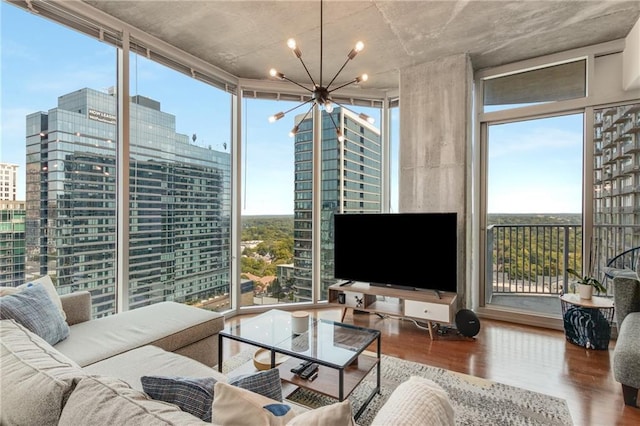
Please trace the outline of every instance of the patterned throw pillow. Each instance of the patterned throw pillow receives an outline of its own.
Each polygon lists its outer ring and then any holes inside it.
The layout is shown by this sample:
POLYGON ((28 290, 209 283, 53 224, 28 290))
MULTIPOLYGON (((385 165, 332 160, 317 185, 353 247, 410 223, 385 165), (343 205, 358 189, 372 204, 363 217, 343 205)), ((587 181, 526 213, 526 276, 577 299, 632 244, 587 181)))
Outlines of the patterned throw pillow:
POLYGON ((66 339, 70 332, 69 327, 59 310, 51 299, 47 291, 42 284, 38 283, 28 287, 17 293, 0 298, 0 319, 13 319, 43 339, 49 344, 54 345, 60 341, 66 339))
POLYGON ((22 291, 27 288, 39 283, 43 286, 49 295, 50 298, 60 311, 64 319, 66 320, 66 314, 62 306, 62 302, 52 281, 50 276, 46 275, 42 277, 27 283, 21 285, 17 287, 0 287, 0 297, 15 294, 22 291))
POLYGON ((276 401, 282 402, 282 389, 279 371, 276 367, 272 369, 255 373, 247 374, 230 378, 228 382, 230 384, 259 394, 276 401))
POLYGON ((217 380, 212 377, 198 378, 173 377, 161 376, 142 376, 141 381, 144 392, 154 399, 174 404, 178 406, 181 410, 189 413, 207 422, 211 422, 212 406, 214 395, 214 387, 217 380))

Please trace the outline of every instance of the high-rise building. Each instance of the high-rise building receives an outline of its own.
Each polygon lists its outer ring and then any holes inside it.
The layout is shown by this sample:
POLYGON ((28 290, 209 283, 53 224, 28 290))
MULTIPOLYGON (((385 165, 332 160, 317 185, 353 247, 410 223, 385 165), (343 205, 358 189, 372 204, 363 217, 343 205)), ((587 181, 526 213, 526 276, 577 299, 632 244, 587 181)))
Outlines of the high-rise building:
POLYGON ((0 286, 15 287, 25 282, 25 201, 2 200, 0 203, 0 286))
MULTIPOLYGON (((166 300, 193 302, 229 292, 230 200, 231 162, 230 154, 192 144, 188 135, 176 133, 176 117, 161 110, 159 101, 136 95, 131 100, 131 119, 129 184, 129 307, 133 308, 166 300)), ((85 88, 59 97, 57 108, 27 115, 27 254, 42 275, 50 274, 61 294, 83 289, 91 292, 95 317, 113 313, 115 308, 116 212, 116 95, 85 88)))
MULTIPOLYGON (((333 215, 337 213, 364 213, 381 212, 382 183, 382 151, 380 130, 356 114, 344 108, 334 108, 330 117, 328 112, 322 111, 321 184, 321 230, 320 235, 321 257, 321 298, 326 298, 327 287, 335 283, 333 264, 333 215), (340 129, 344 137, 344 142, 339 141, 335 126, 340 129)), ((295 136, 295 191, 294 214, 294 278, 295 301, 312 301, 312 202, 313 126, 312 119, 299 114, 294 121, 300 126, 295 136)))
POLYGON ((17 200, 17 171, 19 166, 15 164, 4 163, 0 163, 0 200, 17 200))
MULTIPOLYGON (((594 145, 594 194, 593 201, 594 237, 589 249, 596 265, 606 265, 607 261, 620 253, 620 247, 636 247, 640 245, 640 234, 636 228, 640 223, 640 103, 607 107, 594 111, 593 135, 594 145)), ((630 268, 635 265, 623 265, 630 268)))

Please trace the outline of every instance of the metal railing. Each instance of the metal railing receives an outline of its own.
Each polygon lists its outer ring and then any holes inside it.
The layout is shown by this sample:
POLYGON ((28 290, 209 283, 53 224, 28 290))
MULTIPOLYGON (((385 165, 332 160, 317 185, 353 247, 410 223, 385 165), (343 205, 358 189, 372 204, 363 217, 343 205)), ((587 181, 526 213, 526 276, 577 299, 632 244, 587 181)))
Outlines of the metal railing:
MULTIPOLYGON (((571 290, 568 285, 572 281, 565 269, 572 268, 585 275, 582 269, 582 247, 583 241, 582 226, 575 224, 539 224, 527 225, 490 225, 487 230, 486 283, 486 291, 489 297, 493 294, 557 295, 571 290)), ((589 274, 595 276, 609 289, 610 279, 606 274, 607 266, 611 267, 633 269, 638 251, 630 251, 628 255, 620 257, 614 265, 609 262, 620 254, 640 245, 640 225, 596 225, 593 229, 593 241, 591 251, 592 270, 589 274)))
POLYGON ((582 225, 537 225, 492 225, 487 228, 487 275, 486 279, 489 295, 498 293, 539 294, 557 295, 565 291, 569 277, 566 271, 568 267, 580 270, 582 261, 582 225))

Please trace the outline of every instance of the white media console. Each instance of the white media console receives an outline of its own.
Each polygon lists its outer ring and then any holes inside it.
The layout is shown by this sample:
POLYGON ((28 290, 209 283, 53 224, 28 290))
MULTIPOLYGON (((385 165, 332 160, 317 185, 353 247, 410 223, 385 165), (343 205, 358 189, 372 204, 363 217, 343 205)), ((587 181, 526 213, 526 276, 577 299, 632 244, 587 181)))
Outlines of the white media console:
POLYGON ((343 307, 342 318, 343 322, 347 309, 352 309, 384 315, 397 316, 427 322, 430 338, 433 339, 433 323, 442 323, 449 324, 453 323, 456 310, 457 297, 456 293, 429 291, 431 290, 409 290, 377 286, 372 286, 366 283, 355 282, 346 285, 336 284, 329 287, 328 303, 343 307), (386 301, 387 298, 396 300, 392 301, 386 301))

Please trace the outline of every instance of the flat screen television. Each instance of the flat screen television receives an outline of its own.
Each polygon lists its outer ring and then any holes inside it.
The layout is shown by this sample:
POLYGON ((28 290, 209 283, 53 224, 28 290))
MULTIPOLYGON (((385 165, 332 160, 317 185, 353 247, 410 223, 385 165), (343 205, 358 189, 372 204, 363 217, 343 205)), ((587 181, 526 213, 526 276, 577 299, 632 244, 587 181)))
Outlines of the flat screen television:
POLYGON ((457 213, 402 213, 372 214, 334 214, 334 275, 336 279, 368 283, 375 286, 382 286, 421 290, 433 290, 456 293, 457 289, 457 213))

